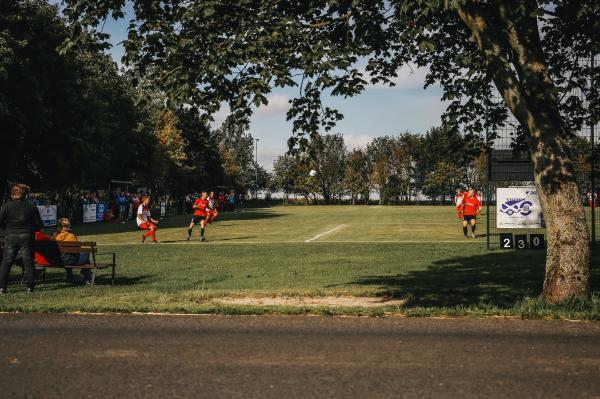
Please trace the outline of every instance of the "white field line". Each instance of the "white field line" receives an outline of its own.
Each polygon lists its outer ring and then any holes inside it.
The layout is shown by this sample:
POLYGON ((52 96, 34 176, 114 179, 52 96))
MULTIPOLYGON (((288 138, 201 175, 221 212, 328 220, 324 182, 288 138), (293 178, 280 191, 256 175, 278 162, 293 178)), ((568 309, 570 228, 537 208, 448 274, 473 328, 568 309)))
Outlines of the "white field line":
POLYGON ((407 243, 423 243, 427 244, 444 243, 463 243, 470 244, 479 243, 483 244, 485 241, 470 240, 466 240, 461 240, 365 240, 343 241, 333 240, 319 241, 319 243, 381 243, 385 244, 390 243, 396 243, 400 244, 407 243))
POLYGON ((461 221, 455 222, 429 222, 425 223, 421 222, 414 222, 392 223, 388 223, 382 222, 384 223, 372 222, 362 222, 361 220, 360 225, 385 225, 398 226, 396 225, 403 226, 421 226, 425 227, 433 225, 452 226, 461 226, 461 221))
POLYGON ((331 233, 345 226, 346 225, 342 224, 337 226, 336 227, 325 232, 317 235, 307 240, 304 241, 307 242, 311 242, 323 236, 331 233))

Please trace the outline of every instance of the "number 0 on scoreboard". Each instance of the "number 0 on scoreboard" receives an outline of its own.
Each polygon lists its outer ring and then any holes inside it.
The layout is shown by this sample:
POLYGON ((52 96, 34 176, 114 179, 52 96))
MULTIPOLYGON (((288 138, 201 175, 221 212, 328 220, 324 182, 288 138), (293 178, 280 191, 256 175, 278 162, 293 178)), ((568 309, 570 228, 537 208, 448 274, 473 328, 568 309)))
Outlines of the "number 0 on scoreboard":
POLYGON ((530 237, 530 248, 533 249, 544 249, 545 247, 545 239, 543 234, 531 234, 530 237))

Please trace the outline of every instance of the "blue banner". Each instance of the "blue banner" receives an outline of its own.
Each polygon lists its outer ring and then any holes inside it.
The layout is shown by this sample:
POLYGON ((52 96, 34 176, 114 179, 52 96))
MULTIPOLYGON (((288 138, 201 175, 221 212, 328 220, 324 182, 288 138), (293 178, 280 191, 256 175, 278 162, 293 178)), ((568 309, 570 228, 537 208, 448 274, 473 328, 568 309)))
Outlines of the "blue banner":
POLYGON ((101 202, 100 202, 96 204, 96 221, 99 222, 103 221, 104 220, 104 216, 106 204, 101 202))

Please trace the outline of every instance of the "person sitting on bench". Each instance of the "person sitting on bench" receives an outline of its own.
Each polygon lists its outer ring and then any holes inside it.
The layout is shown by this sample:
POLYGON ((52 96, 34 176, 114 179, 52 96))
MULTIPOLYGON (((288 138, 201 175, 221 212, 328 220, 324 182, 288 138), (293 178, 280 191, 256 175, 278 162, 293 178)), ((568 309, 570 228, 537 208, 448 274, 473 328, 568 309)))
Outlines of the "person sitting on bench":
MULTIPOLYGON (((67 218, 62 218, 58 220, 58 229, 53 236, 53 239, 59 242, 78 242, 78 238, 71 230, 71 221, 67 218)), ((89 263, 89 253, 61 253, 62 266, 72 266, 81 265, 89 263)), ((91 284, 92 274, 89 269, 81 269, 80 272, 85 280, 86 284, 91 284)), ((71 283, 75 283, 75 280, 72 269, 66 268, 67 277, 71 283)))

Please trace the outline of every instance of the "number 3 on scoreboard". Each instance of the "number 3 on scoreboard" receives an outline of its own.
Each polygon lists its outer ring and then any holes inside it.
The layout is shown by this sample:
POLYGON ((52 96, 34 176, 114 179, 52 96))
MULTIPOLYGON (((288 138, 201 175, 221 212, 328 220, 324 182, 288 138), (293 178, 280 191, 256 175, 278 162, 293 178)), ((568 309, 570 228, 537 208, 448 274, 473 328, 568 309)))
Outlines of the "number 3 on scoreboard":
POLYGON ((502 249, 512 249, 514 248, 513 241, 513 234, 511 233, 501 233, 500 236, 500 245, 502 249))
POLYGON ((515 243, 515 247, 520 250, 522 249, 526 249, 528 248, 527 241, 527 236, 525 235, 515 235, 514 237, 515 243))

